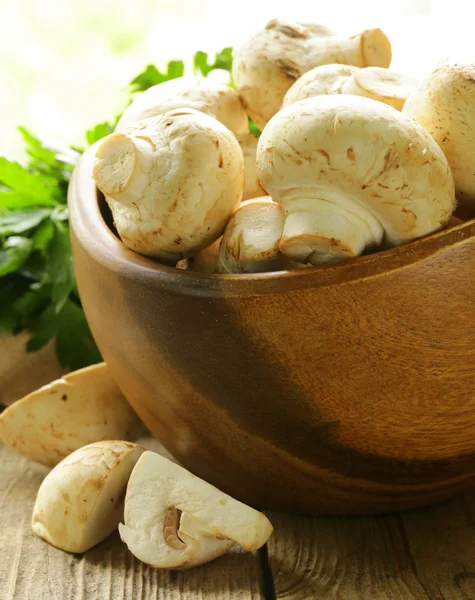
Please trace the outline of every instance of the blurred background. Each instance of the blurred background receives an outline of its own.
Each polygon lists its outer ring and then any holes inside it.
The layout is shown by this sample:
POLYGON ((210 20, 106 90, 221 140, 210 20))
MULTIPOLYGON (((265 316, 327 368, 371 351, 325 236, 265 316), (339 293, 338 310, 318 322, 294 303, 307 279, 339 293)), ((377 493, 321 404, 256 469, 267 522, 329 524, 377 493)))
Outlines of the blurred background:
POLYGON ((21 123, 40 136, 61 144, 83 144, 84 130, 99 121, 112 119, 125 103, 127 83, 150 62, 163 67, 171 58, 181 58, 188 62, 196 50, 215 52, 225 46, 236 45, 250 32, 276 16, 290 19, 325 23, 344 34, 374 26, 383 28, 393 44, 393 69, 420 76, 445 57, 473 59, 473 35, 469 3, 465 0, 347 0, 333 0, 319 3, 302 0, 262 2, 255 0, 239 0, 235 2, 220 0, 0 0, 0 155, 22 160, 22 144, 15 127, 21 123))

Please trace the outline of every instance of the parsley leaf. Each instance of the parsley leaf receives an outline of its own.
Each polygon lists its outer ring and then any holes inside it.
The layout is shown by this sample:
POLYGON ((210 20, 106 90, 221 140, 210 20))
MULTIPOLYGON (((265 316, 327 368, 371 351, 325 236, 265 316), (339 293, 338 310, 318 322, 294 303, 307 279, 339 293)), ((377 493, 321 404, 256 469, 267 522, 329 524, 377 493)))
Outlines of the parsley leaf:
POLYGON ((230 72, 232 67, 232 47, 226 47, 215 55, 213 63, 209 65, 208 58, 208 53, 201 51, 196 52, 193 59, 193 66, 194 72, 206 76, 214 69, 223 69, 230 72))
POLYGON ((54 220, 54 232, 51 240, 46 249, 46 270, 47 280, 52 283, 51 296, 51 301, 58 314, 65 304, 74 288, 75 280, 70 243, 69 231, 66 223, 54 220))
POLYGON ((261 130, 257 127, 256 123, 249 117, 248 118, 248 126, 249 132, 259 138, 261 134, 261 130))
POLYGON ((0 250, 0 277, 16 271, 25 263, 31 253, 33 246, 33 241, 25 237, 15 236, 11 236, 6 241, 0 250))
POLYGON ((27 232, 40 224, 45 219, 51 215, 51 209, 45 208, 26 208, 22 210, 13 210, 0 214, 0 236, 12 235, 27 232))
POLYGON ((87 130, 85 135, 88 145, 91 145, 110 134, 114 131, 114 125, 106 121, 101 123, 88 130, 87 130))
POLYGON ((31 172, 16 162, 0 157, 0 208, 14 209, 32 206, 55 206, 57 202, 56 197, 56 190, 52 188, 57 181, 53 178, 47 179, 39 172, 31 172))
POLYGON ((60 361, 63 366, 68 366, 73 369, 77 369, 87 364, 100 362, 102 358, 96 346, 83 311, 79 306, 68 299, 58 317, 58 325, 56 333, 56 347, 58 356, 60 361))
MULTIPOLYGON (((88 365, 101 360, 79 303, 70 247, 67 200, 67 187, 78 153, 72 150, 56 148, 41 141, 27 130, 20 128, 25 144, 29 162, 24 166, 0 157, 0 330, 15 333, 26 330, 32 334, 26 349, 35 352, 55 336, 59 361, 62 365, 73 369, 88 365)), ((95 138, 107 133, 102 123, 93 129, 95 138)))
POLYGON ((141 92, 146 90, 153 86, 166 81, 183 76, 185 71, 184 61, 179 61, 173 60, 168 63, 166 72, 164 73, 160 72, 156 66, 152 64, 147 65, 144 71, 130 82, 129 87, 131 93, 141 92))

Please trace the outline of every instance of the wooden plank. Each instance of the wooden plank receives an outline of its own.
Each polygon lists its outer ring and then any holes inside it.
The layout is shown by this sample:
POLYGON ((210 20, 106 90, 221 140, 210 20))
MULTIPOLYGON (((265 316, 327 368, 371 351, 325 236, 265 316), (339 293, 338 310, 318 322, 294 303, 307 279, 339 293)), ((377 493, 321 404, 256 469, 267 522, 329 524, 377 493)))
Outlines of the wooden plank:
MULTIPOLYGON (((116 534, 95 548, 80 556, 74 556, 53 548, 31 533, 30 520, 36 492, 48 469, 23 459, 4 446, 0 447, 0 597, 4 600, 194 600, 202 599, 237 600, 262 600, 259 555, 227 555, 207 565, 185 572, 161 571, 148 567, 133 557, 116 534)), ((158 442, 151 442, 153 450, 159 449, 158 442)))
POLYGON ((269 564, 274 580, 276 598, 290 600, 427 600, 475 600, 475 489, 451 501, 431 508, 386 516, 362 518, 337 518, 299 517, 272 513, 268 515, 274 524, 275 532, 268 544, 269 564))

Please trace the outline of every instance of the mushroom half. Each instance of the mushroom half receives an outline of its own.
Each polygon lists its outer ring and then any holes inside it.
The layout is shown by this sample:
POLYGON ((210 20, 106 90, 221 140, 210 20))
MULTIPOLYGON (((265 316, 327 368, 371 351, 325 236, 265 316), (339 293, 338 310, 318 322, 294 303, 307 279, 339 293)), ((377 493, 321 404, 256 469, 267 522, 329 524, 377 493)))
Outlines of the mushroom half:
POLYGON ((55 465, 78 448, 105 439, 131 439, 140 428, 140 421, 110 375, 106 363, 101 363, 71 373, 35 391, 13 404, 0 414, 0 440, 25 457, 50 467, 55 465))
POLYGON ((34 533, 52 545, 68 552, 83 553, 106 538, 115 530, 123 517, 124 501, 126 485, 133 468, 143 451, 141 447, 129 442, 119 441, 103 441, 83 447, 70 455, 55 467, 42 482, 35 502, 32 519, 32 528, 34 533))
POLYGON ((211 485, 195 476, 180 466, 155 453, 147 451, 141 456, 132 473, 127 488, 125 503, 124 524, 119 525, 120 536, 134 556, 146 563, 159 568, 181 569, 188 568, 210 561, 237 546, 249 552, 255 551, 266 543, 273 529, 268 519, 261 513, 232 498, 211 485))

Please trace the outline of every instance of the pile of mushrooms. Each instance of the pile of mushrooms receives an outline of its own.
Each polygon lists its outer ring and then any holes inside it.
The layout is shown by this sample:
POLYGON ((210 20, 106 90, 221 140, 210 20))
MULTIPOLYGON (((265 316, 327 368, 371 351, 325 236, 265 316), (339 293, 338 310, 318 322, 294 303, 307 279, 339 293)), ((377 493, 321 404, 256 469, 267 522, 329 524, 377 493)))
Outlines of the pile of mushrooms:
POLYGON ((32 531, 55 548, 74 553, 83 553, 101 542, 118 529, 122 539, 137 558, 157 568, 186 569, 208 562, 228 552, 254 552, 266 543, 273 530, 272 525, 264 514, 232 498, 162 455, 164 451, 157 442, 161 454, 147 450, 152 439, 144 433, 144 428, 110 375, 106 364, 102 363, 70 374, 32 393, 11 405, 0 414, 0 440, 25 457, 53 469, 46 475, 38 491, 32 517, 32 531))
POLYGON ((232 71, 234 88, 203 77, 183 77, 154 86, 133 101, 119 121, 116 132, 99 142, 93 177, 109 204, 120 239, 132 250, 166 264, 204 273, 252 273, 287 270, 339 262, 412 241, 447 227, 456 208, 456 193, 462 204, 475 206, 475 176, 469 166, 469 147, 475 132, 469 95, 474 66, 445 64, 420 83, 407 75, 390 70, 391 44, 381 29, 369 29, 345 39, 321 24, 295 23, 273 19, 235 51, 232 71), (263 131, 259 138, 247 129, 248 116, 263 131))

